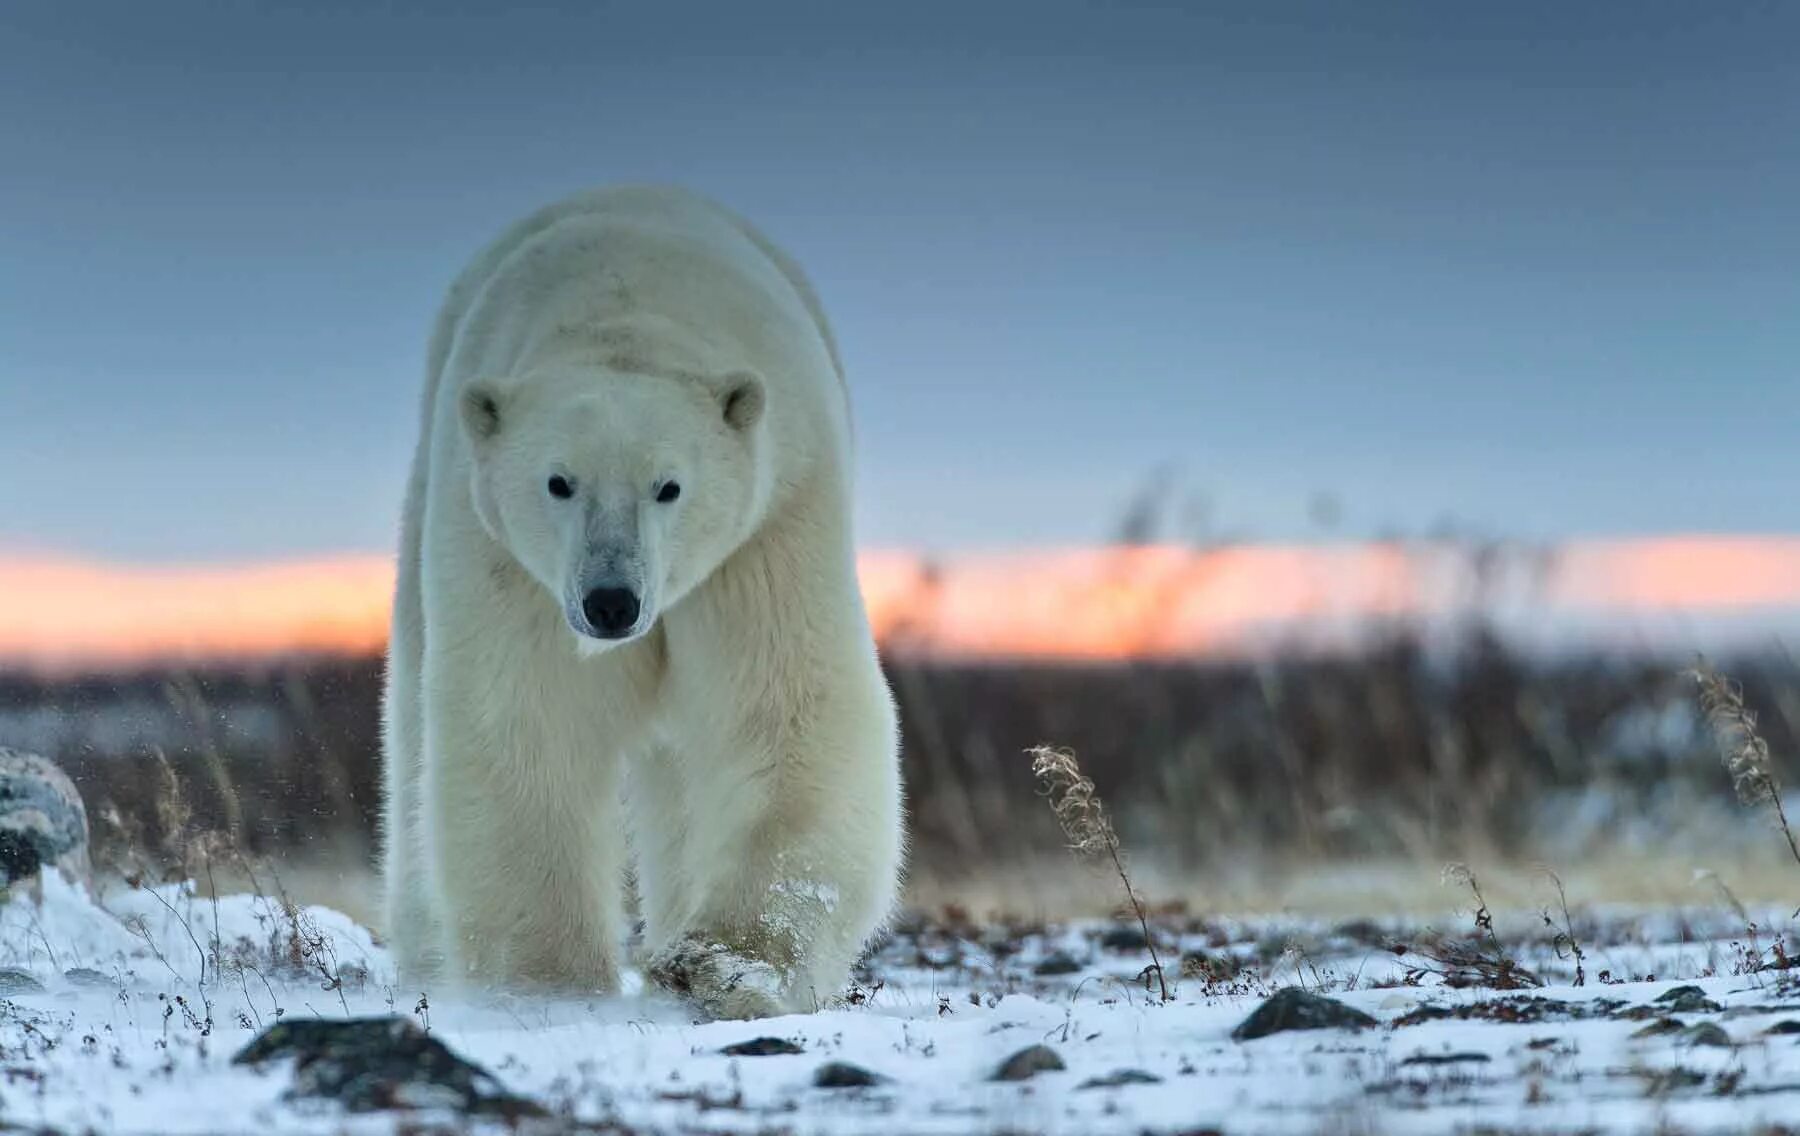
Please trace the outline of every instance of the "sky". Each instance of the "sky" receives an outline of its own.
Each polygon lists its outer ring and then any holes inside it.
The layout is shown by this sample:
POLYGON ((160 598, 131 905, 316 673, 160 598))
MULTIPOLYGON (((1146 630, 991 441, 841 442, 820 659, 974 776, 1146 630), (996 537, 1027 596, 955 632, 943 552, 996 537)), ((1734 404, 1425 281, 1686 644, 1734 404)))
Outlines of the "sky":
POLYGON ((1206 505, 1191 528, 1275 540, 1466 530, 1532 539, 1665 532, 1800 533, 1800 5, 1782 4, 851 4, 81 3, 11 0, 0 6, 0 546, 150 563, 261 559, 392 548, 431 315, 463 261, 514 217, 575 189, 619 181, 680 181, 747 213, 808 267, 842 339, 858 425, 857 535, 865 546, 930 550, 1080 544, 1111 538, 1133 493, 1156 477, 1206 505))

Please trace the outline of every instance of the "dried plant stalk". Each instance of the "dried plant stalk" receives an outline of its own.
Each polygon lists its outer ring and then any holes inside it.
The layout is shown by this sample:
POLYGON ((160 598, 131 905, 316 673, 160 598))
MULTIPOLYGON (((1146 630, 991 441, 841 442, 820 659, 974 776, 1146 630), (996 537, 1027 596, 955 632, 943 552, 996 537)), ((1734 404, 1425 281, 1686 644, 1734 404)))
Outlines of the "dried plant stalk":
POLYGON ((1130 907, 1138 921, 1151 957, 1149 972, 1154 974, 1163 1003, 1172 1000, 1145 910, 1130 879, 1119 840, 1091 779, 1084 775, 1073 752, 1040 745, 1028 751, 1033 760, 1032 770, 1068 841, 1070 849, 1080 856, 1109 863, 1121 882, 1130 907))
POLYGON ((1745 705, 1741 686, 1712 667, 1704 658, 1691 673, 1700 687, 1700 703, 1741 803, 1750 807, 1765 805, 1769 807, 1795 861, 1800 865, 1800 847, 1785 812, 1768 745, 1758 731, 1756 714, 1745 705))

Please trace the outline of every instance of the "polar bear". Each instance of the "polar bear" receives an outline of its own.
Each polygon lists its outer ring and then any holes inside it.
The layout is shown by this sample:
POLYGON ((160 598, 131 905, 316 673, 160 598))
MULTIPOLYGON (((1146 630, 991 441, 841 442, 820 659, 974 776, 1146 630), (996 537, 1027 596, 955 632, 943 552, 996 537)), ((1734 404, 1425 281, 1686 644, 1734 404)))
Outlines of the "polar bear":
POLYGON ((407 492, 384 704, 386 925, 404 980, 570 991, 617 990, 628 851, 636 872, 648 976, 715 1017, 748 1017, 812 1009, 842 992, 851 965, 890 911, 903 853, 896 719, 856 580, 850 517, 851 432, 839 353, 813 290, 795 265, 744 220, 685 190, 632 187, 579 194, 524 218, 478 256, 449 291, 429 347, 420 436, 407 492))

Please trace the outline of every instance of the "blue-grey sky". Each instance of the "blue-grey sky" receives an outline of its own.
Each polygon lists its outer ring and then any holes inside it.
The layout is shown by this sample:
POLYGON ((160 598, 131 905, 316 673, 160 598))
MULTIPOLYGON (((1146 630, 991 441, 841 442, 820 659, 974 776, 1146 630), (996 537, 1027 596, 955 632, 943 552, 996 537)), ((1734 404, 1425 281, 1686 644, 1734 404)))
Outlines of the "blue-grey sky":
POLYGON ((514 216, 575 188, 621 180, 679 180, 745 211, 798 256, 818 282, 844 345, 859 423, 859 531, 864 544, 946 548, 1072 542, 1107 537, 1132 489, 1162 463, 1211 501, 1217 527, 1274 538, 1312 534, 1307 502, 1323 490, 1343 503, 1338 535, 1426 530, 1443 521, 1523 537, 1661 531, 1800 531, 1800 5, 1782 3, 1458 4, 828 4, 104 3, 10 0, 0 7, 0 544, 161 561, 389 548, 412 437, 425 331, 443 288, 471 252, 514 216))

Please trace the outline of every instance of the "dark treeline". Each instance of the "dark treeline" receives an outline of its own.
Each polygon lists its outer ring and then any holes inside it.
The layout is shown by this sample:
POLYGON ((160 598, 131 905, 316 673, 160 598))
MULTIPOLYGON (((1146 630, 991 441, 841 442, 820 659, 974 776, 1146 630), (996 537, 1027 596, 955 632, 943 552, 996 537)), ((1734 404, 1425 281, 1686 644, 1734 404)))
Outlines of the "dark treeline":
MULTIPOLYGON (((1021 751, 1040 742, 1076 749, 1132 842, 1177 865, 1273 846, 1309 855, 1449 854, 1476 838, 1497 851, 1531 852, 1557 794, 1612 801, 1617 817, 1588 818, 1601 829, 1645 814, 1673 791, 1728 800, 1731 790, 1696 707, 1694 683, 1677 660, 1609 657, 1531 659, 1480 636, 1451 658, 1400 639, 1354 657, 1296 658, 1260 663, 983 664, 895 661, 888 668, 901 709, 915 864, 935 872, 1030 857, 1058 844, 1021 751)), ((167 788, 172 774, 186 801, 189 831, 229 831, 252 853, 291 854, 319 845, 371 847, 379 810, 379 659, 302 660, 264 667, 53 679, 0 674, 0 743, 43 751, 67 768, 87 797, 101 848, 124 841, 152 853, 170 842, 167 788)), ((1800 673, 1792 659, 1776 655, 1730 661, 1788 783, 1800 775, 1800 673)))

